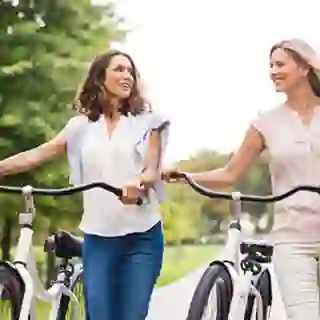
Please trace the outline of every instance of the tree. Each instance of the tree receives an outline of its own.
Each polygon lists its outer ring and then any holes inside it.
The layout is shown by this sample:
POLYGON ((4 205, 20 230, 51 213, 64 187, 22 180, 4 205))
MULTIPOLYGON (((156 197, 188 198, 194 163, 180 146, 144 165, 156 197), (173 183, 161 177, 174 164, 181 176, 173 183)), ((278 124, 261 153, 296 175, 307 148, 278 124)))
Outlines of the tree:
MULTIPOLYGON (((107 48, 110 41, 119 40, 124 34, 117 26, 119 22, 111 5, 101 6, 95 6, 88 0, 74 0, 64 1, 60 0, 8 1, 0 0, 0 39, 1 43, 0 58, 0 155, 1 159, 13 154, 35 147, 53 137, 64 125, 71 114, 70 104, 82 75, 92 56, 107 48)), ((19 174, 2 179, 3 183, 15 185, 32 184, 44 186, 65 186, 68 182, 67 169, 64 158, 32 172, 19 174)), ((4 254, 7 258, 13 224, 12 213, 17 210, 16 198, 6 197, 1 197, 2 207, 7 209, 2 214, 3 230, 2 249, 4 254)), ((38 212, 50 212, 51 216, 50 220, 57 220, 62 217, 57 212, 61 211, 53 199, 43 198, 38 200, 38 212)), ((67 201, 69 207, 74 209, 78 207, 67 201)))
MULTIPOLYGON (((272 194, 271 185, 269 167, 268 163, 269 159, 268 155, 265 151, 260 158, 256 162, 250 170, 248 175, 237 187, 243 193, 265 195, 272 194)), ((267 231, 272 227, 273 223, 273 212, 272 208, 273 206, 267 203, 252 203, 244 203, 243 210, 250 213, 257 222, 265 215, 267 215, 268 219, 266 226, 266 230, 263 230, 257 227, 257 232, 267 231)))
POLYGON ((179 203, 172 201, 167 203, 162 206, 162 210, 164 223, 164 231, 165 239, 167 244, 175 244, 175 245, 188 242, 192 242, 200 236, 201 224, 200 209, 196 202, 179 203))
MULTIPOLYGON (((199 195, 188 186, 177 184, 167 185, 167 191, 170 202, 164 208, 164 218, 166 235, 169 242, 175 239, 184 239, 192 236, 194 241, 202 235, 213 233, 217 233, 221 231, 221 225, 230 215, 230 202, 223 200, 213 200, 199 195), (193 233, 189 232, 192 226, 193 233), (183 218, 183 222, 177 221, 183 218)), ((243 193, 262 194, 269 194, 271 190, 268 165, 268 158, 266 154, 263 154, 250 171, 247 177, 235 187, 243 193)), ((230 156, 229 154, 222 154, 209 150, 204 150, 188 159, 177 163, 177 166, 183 171, 191 172, 206 171, 225 166, 230 156)), ((265 204, 243 203, 243 210, 250 213, 257 222, 266 212, 272 218, 272 212, 265 204)), ((270 218, 265 229, 269 229, 272 222, 270 218)), ((223 191, 231 192, 234 188, 227 188, 223 191)), ((261 231, 259 227, 256 228, 261 231)))

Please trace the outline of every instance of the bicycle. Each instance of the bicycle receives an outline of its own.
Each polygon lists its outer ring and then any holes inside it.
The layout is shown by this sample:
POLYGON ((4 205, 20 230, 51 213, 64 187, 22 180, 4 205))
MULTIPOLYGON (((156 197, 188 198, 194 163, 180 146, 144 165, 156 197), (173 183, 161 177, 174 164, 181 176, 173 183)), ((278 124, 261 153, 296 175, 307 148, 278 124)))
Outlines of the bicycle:
MULTIPOLYGON (((98 182, 85 185, 60 189, 47 189, 33 188, 30 186, 19 187, 5 186, 0 186, 0 192, 18 194, 22 194, 25 202, 25 212, 19 214, 20 234, 16 251, 13 261, 0 261, 0 301, 9 301, 9 314, 12 320, 35 320, 35 298, 52 304, 49 317, 50 320, 65 320, 67 315, 69 304, 73 307, 70 315, 70 319, 77 320, 81 319, 79 302, 76 296, 73 292, 77 283, 82 281, 82 263, 73 264, 70 260, 76 257, 81 257, 82 245, 82 240, 73 236, 67 232, 59 232, 46 239, 44 247, 48 250, 55 252, 56 256, 62 258, 63 262, 58 268, 56 277, 52 282, 48 290, 44 288, 39 277, 37 269, 34 255, 32 251, 33 223, 36 213, 34 202, 33 194, 47 196, 66 196, 95 188, 101 188, 116 195, 118 198, 122 198, 122 189, 116 188, 105 183, 98 182)), ((142 204, 142 198, 137 198, 137 206, 142 204)))
POLYGON ((264 240, 243 240, 240 218, 242 201, 255 202, 278 202, 300 191, 306 191, 320 194, 320 187, 305 185, 294 188, 285 193, 274 196, 265 196, 243 195, 239 192, 225 193, 227 192, 214 192, 202 187, 194 181, 185 173, 172 174, 172 178, 183 178, 195 191, 204 196, 214 199, 224 199, 232 201, 233 206, 232 210, 232 217, 228 228, 226 245, 221 257, 209 263, 209 265, 202 276, 194 292, 188 311, 187 320, 269 320, 272 303, 272 284, 270 270, 273 252, 273 245, 264 240))

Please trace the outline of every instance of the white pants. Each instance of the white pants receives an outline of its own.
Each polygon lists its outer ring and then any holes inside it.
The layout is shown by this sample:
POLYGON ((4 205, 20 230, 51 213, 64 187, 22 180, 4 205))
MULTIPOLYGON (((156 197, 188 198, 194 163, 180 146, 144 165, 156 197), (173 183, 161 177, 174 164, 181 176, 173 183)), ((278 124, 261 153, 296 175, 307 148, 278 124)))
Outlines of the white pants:
POLYGON ((281 294, 285 307, 287 315, 287 320, 320 320, 319 295, 319 268, 317 258, 319 258, 320 252, 320 243, 315 244, 279 244, 275 245, 274 254, 274 263, 275 271, 281 294))

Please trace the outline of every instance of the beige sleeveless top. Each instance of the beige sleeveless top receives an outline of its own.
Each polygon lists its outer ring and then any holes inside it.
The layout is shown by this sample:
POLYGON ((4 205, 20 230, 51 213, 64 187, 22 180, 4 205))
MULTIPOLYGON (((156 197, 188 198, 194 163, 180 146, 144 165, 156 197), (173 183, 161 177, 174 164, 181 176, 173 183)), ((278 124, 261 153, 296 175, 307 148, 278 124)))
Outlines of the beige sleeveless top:
MULTIPOLYGON (((263 114, 253 122, 253 126, 264 135, 265 142, 270 158, 270 169, 272 185, 274 194, 279 194, 285 192, 294 187, 302 184, 315 185, 320 185, 320 108, 317 108, 311 123, 307 125, 303 123, 296 112, 285 105, 282 105, 263 114)), ((320 195, 315 194, 308 192, 300 192, 282 201, 275 204, 275 222, 272 232, 273 238, 275 243, 284 242, 320 242, 320 195)))

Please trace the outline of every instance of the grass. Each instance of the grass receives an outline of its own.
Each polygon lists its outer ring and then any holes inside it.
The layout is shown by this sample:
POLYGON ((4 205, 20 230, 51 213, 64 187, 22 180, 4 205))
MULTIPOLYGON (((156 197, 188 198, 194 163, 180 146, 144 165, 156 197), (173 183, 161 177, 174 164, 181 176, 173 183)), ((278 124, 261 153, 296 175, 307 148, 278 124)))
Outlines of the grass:
MULTIPOLYGON (((218 245, 185 245, 183 246, 166 246, 164 254, 164 261, 160 277, 157 282, 157 286, 163 286, 177 280, 206 263, 215 257, 221 247, 218 245)), ((39 302, 37 304, 37 319, 46 319, 49 314, 50 307, 49 303, 39 302)), ((38 261, 45 261, 45 256, 41 248, 37 248, 35 251, 38 261)))
POLYGON ((172 282, 177 280, 191 272, 215 257, 217 253, 221 246, 215 245, 186 245, 188 246, 172 247, 166 247, 164 255, 164 261, 161 273, 156 286, 161 286, 166 285, 172 282))

